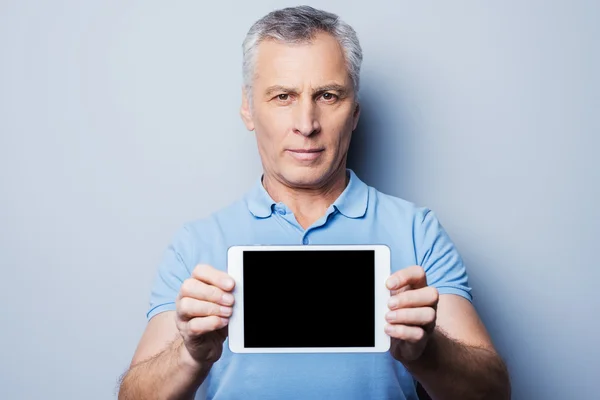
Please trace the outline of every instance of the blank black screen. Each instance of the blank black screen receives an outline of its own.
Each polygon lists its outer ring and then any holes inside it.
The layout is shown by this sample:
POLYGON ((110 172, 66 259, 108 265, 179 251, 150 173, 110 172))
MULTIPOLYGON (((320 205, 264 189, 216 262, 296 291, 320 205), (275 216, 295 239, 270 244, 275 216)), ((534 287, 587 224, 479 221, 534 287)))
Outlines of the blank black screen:
POLYGON ((333 251, 316 250, 312 251, 244 251, 243 257, 244 305, 244 345, 249 348, 308 347, 373 347, 375 343, 375 295, 374 291, 375 269, 374 250, 333 251))

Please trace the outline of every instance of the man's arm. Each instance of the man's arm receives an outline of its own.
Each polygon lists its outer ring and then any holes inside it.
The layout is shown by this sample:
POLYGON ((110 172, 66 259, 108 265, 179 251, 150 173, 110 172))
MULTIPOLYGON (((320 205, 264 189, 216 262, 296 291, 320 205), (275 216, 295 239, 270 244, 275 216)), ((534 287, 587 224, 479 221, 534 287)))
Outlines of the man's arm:
POLYGON ((181 336, 176 326, 174 311, 166 311, 155 316, 150 320, 134 355, 130 368, 124 375, 121 381, 119 395, 119 400, 148 399, 193 399, 197 390, 210 370, 210 366, 203 367, 190 356, 186 349, 181 336))
POLYGON ((456 295, 448 294, 439 296, 436 326, 421 356, 415 360, 404 363, 405 367, 421 384, 434 400, 455 399, 510 399, 511 392, 508 372, 502 360, 496 352, 485 328, 472 305, 468 300, 456 295))
POLYGON ((388 279, 387 286, 393 292, 389 304, 390 311, 386 315, 387 322, 386 331, 392 339, 390 352, 421 384, 434 400, 459 399, 463 400, 476 399, 510 399, 510 383, 506 367, 494 349, 490 337, 471 303, 458 295, 451 294, 439 295, 437 289, 427 285, 427 278, 424 269, 419 266, 412 266, 396 272, 388 279))
POLYGON ((190 277, 183 282, 175 301, 176 311, 166 311, 151 318, 133 358, 130 369, 123 378, 120 388, 119 399, 123 400, 140 399, 193 399, 197 390, 205 379, 214 363, 221 357, 224 342, 227 336, 227 327, 235 299, 231 292, 235 285, 234 280, 224 272, 207 265, 197 265, 190 277))

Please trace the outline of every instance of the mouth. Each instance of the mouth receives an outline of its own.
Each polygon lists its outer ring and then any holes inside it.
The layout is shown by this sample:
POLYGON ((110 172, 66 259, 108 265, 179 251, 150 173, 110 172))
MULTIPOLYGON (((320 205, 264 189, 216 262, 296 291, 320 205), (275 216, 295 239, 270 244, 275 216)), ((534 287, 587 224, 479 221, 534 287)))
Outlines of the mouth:
POLYGON ((314 148, 312 149, 287 149, 286 152, 296 159, 300 161, 311 161, 316 159, 324 152, 324 148, 314 148))

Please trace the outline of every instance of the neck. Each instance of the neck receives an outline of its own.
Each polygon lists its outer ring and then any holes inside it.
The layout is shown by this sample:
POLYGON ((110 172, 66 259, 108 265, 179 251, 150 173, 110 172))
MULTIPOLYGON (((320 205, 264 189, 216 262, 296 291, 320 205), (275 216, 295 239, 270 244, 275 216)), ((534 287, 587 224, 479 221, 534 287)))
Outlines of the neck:
POLYGON ((348 182, 348 178, 345 166, 342 166, 328 179, 320 186, 311 188, 295 187, 289 185, 267 174, 264 175, 263 181, 263 185, 273 200, 277 202, 283 202, 294 214, 299 224, 305 229, 324 215, 331 204, 339 197, 346 187, 348 182))

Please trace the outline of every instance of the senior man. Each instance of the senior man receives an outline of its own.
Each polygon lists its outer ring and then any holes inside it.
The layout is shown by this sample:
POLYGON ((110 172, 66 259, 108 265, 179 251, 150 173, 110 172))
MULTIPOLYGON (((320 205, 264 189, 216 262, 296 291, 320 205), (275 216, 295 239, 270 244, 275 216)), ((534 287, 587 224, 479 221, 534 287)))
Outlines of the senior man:
MULTIPOLYGON (((380 192, 362 182, 346 163, 351 136, 359 121, 360 109, 357 96, 362 53, 355 31, 333 14, 305 6, 274 11, 253 24, 243 44, 243 75, 241 116, 246 127, 255 133, 264 173, 244 198, 204 219, 185 224, 175 236, 159 267, 152 293, 147 327, 120 386, 119 399, 192 399, 205 380, 208 399, 417 399, 417 381, 433 399, 506 399, 511 396, 508 374, 471 302, 466 269, 455 247, 432 211, 380 192), (388 353, 306 354, 233 354, 226 345, 228 320, 232 313, 234 281, 226 273, 226 251, 231 244, 388 244, 393 254, 392 274, 386 284, 391 293, 385 331, 393 340, 388 353)), ((339 335, 352 329, 352 321, 339 321, 339 335)), ((273 298, 273 302, 286 302, 284 298, 273 298)), ((339 307, 344 307, 344 298, 339 298, 339 307)))

